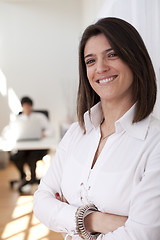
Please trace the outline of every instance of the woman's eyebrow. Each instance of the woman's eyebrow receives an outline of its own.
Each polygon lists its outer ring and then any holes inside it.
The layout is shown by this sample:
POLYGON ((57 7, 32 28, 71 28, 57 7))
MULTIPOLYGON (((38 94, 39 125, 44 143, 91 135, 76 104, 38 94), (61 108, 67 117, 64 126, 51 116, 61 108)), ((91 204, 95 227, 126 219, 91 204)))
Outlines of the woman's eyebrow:
MULTIPOLYGON (((85 60, 87 57, 91 57, 95 55, 93 54, 89 54, 85 56, 84 57, 85 60)), ((107 49, 103 52, 107 52, 106 53, 113 50, 113 48, 108 48, 110 49, 107 49)))
POLYGON ((85 56, 84 55, 84 59, 88 57, 94 56, 94 54, 89 54, 85 56))
POLYGON ((113 50, 113 48, 110 48, 105 51, 106 52, 108 52, 113 50))

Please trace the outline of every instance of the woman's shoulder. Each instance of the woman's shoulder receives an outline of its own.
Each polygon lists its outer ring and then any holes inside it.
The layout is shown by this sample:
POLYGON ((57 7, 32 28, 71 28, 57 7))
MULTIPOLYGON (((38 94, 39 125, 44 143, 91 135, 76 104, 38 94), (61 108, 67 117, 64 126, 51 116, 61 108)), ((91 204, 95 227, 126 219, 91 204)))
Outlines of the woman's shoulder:
POLYGON ((78 122, 75 122, 69 125, 67 130, 64 136, 64 137, 68 136, 72 136, 73 138, 74 135, 78 135, 83 133, 83 131, 78 122))
POLYGON ((59 143, 58 148, 68 149, 66 148, 70 147, 74 147, 73 146, 78 140, 81 135, 82 137, 83 131, 80 126, 78 122, 75 122, 71 124, 68 127, 68 128, 63 135, 62 137, 61 135, 61 139, 59 143))

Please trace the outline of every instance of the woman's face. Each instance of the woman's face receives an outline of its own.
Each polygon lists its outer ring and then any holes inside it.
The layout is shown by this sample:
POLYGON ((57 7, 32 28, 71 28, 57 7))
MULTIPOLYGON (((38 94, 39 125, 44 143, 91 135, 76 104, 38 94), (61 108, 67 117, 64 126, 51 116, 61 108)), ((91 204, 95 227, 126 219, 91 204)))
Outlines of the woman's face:
POLYGON ((86 65, 87 75, 90 84, 94 90, 100 97, 102 101, 119 101, 123 100, 132 101, 132 92, 133 74, 131 70, 126 63, 125 63, 117 56, 115 51, 112 48, 104 34, 99 34, 99 35, 91 37, 87 42, 84 49, 84 60, 86 65))

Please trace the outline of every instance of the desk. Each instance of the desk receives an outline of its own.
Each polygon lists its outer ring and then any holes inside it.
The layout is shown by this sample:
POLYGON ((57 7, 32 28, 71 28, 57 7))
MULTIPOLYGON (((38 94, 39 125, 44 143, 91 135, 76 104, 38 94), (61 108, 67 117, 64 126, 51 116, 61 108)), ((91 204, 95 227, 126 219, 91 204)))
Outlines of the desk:
MULTIPOLYGON (((56 151, 56 149, 58 142, 56 139, 56 138, 51 137, 47 137, 39 140, 25 141, 17 141, 5 140, 2 138, 0 138, 0 168, 6 168, 9 162, 9 157, 7 152, 13 151, 24 150, 35 150, 48 149, 52 152, 49 153, 56 151)), ((39 183, 40 180, 33 177, 34 178, 29 181, 26 181, 22 183, 16 180, 10 182, 12 188, 14 185, 14 184, 18 182, 19 183, 18 187, 18 191, 21 193, 23 192, 25 187, 28 187, 28 184, 39 183)), ((33 167, 31 164, 30 168, 32 172, 36 172, 36 168, 33 163, 33 167)), ((30 188, 29 193, 31 190, 30 188)), ((43 170, 44 172, 44 167, 43 170)))
POLYGON ((40 140, 24 141, 14 142, 16 141, 3 140, 5 139, 0 138, 0 150, 4 151, 21 150, 32 150, 45 149, 56 150, 58 143, 57 139, 53 137, 47 137, 40 140))

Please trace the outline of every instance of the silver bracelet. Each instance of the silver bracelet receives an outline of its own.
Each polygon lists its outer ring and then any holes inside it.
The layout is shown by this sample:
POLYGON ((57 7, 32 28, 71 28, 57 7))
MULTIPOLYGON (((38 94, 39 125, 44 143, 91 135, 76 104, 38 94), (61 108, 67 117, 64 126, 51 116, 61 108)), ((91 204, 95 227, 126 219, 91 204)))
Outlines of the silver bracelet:
POLYGON ((84 218, 88 215, 93 212, 98 211, 97 207, 93 204, 87 204, 89 205, 82 206, 78 208, 75 215, 76 221, 76 229, 77 233, 80 237, 84 239, 95 240, 98 236, 101 233, 91 233, 86 230, 84 224, 84 218))

